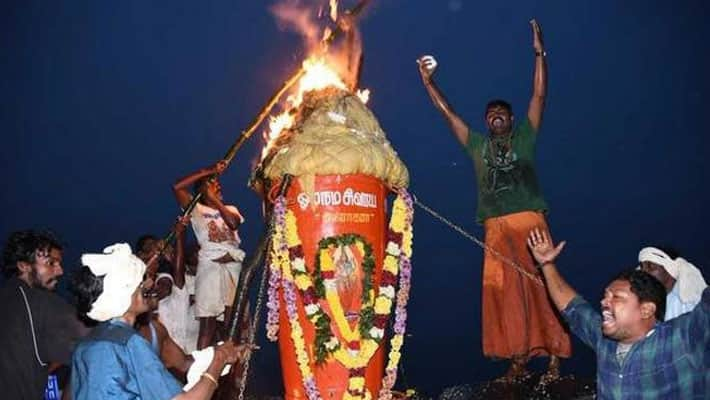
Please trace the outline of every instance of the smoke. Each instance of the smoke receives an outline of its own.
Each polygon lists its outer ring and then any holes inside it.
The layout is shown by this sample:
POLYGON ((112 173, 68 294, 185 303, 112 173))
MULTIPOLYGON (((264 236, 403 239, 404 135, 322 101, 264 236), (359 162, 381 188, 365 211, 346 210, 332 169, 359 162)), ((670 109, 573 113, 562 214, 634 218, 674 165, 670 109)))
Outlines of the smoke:
POLYGON ((305 4, 300 0, 284 0, 271 7, 270 10, 277 19, 277 24, 280 29, 296 32, 302 36, 308 49, 313 49, 318 43, 320 39, 320 30, 318 24, 316 23, 317 11, 305 4))
POLYGON ((353 90, 357 87, 362 51, 362 42, 359 30, 357 18, 348 18, 337 12, 338 1, 332 0, 282 0, 270 8, 277 21, 279 28, 301 34, 308 53, 323 49, 318 46, 333 26, 333 17, 340 18, 341 27, 348 32, 330 46, 325 56, 329 65, 334 68, 349 89, 353 90))

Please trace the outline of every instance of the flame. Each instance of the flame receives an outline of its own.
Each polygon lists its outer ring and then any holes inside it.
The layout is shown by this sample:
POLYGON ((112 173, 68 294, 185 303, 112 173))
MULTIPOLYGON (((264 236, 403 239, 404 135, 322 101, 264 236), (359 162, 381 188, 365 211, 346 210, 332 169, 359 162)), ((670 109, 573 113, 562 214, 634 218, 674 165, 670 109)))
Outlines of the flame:
MULTIPOLYGON (((263 134, 266 144, 262 151, 262 159, 267 155, 281 133, 291 127, 296 119, 294 110, 301 106, 305 92, 333 87, 348 91, 349 89, 343 80, 338 74, 338 69, 328 62, 339 64, 343 62, 333 57, 326 58, 315 56, 310 56, 303 63, 304 74, 299 80, 294 89, 281 106, 283 112, 278 115, 269 117, 268 130, 263 134)), ((310 43, 315 35, 316 26, 308 20, 308 10, 303 8, 295 7, 283 3, 271 9, 281 22, 302 32, 310 43)), ((337 22, 339 15, 338 10, 339 0, 328 0, 329 16, 333 22, 337 22)), ((369 89, 357 89, 354 94, 365 104, 369 101, 370 93, 369 89)), ((322 33, 321 45, 331 33, 331 28, 326 27, 322 33)), ((319 18, 324 11, 322 6, 318 12, 319 18)))
MULTIPOLYGON (((298 108, 302 103, 304 94, 309 91, 316 90, 321 90, 329 87, 333 87, 344 90, 349 90, 334 68, 330 66, 324 58, 311 56, 303 62, 304 73, 298 82, 297 87, 291 95, 287 97, 282 113, 269 118, 269 124, 268 131, 263 134, 267 142, 262 151, 262 159, 268 154, 275 141, 283 131, 290 128, 294 122, 295 118, 291 110, 298 108)), ((355 94, 364 103, 368 103, 370 92, 368 89, 358 89, 355 94)))
POLYGON ((330 17, 334 22, 337 21, 338 17, 338 0, 331 0, 329 1, 330 11, 330 17))

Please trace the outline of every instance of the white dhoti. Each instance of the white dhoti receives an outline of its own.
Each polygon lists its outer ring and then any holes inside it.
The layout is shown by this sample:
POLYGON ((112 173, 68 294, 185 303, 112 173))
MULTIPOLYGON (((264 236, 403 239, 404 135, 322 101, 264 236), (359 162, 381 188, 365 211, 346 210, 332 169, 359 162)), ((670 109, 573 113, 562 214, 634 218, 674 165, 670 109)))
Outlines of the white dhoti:
MULTIPOLYGON (((225 307, 230 307, 233 303, 236 292, 239 276, 245 254, 239 247, 241 241, 236 230, 231 230, 224 221, 220 212, 198 202, 191 216, 192 225, 200 246, 195 285, 195 314, 196 318, 211 317, 223 318, 225 307), (234 261, 222 263, 214 261, 223 258, 228 255, 234 261)), ((235 206, 225 206, 233 213, 240 216, 235 206)))
POLYGON ((223 317, 225 307, 231 307, 235 298, 238 280, 242 265, 241 261, 237 262, 220 263, 201 257, 199 261, 195 284, 195 317, 199 318, 206 317, 223 317))
POLYGON ((199 332, 199 324, 195 316, 194 305, 190 305, 190 295, 194 293, 194 277, 187 275, 185 277, 185 286, 182 288, 173 285, 171 295, 160 301, 158 311, 159 319, 167 329, 168 333, 173 340, 187 355, 196 349, 199 332))

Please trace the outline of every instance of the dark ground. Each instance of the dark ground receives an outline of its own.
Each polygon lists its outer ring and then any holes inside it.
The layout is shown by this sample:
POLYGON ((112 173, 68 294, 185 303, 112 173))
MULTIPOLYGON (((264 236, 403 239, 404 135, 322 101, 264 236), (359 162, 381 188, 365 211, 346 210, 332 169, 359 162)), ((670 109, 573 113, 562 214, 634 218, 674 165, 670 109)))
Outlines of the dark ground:
MULTIPOLYGON (((454 386, 444 389, 442 393, 435 395, 418 392, 411 390, 407 393, 393 392, 394 400, 475 400, 490 399, 513 400, 591 400, 595 398, 595 381, 592 379, 576 377, 572 375, 563 376, 558 380, 546 385, 538 385, 540 373, 536 373, 525 379, 509 384, 497 381, 492 381, 454 386)), ((282 397, 275 395, 265 395, 249 394, 244 397, 249 400, 282 400, 282 397)), ((224 399, 237 397, 228 395, 224 399)))
POLYGON ((546 385, 538 385, 540 374, 533 374, 527 379, 511 384, 493 381, 475 384, 468 384, 447 388, 438 396, 438 400, 467 400, 490 399, 523 400, 533 399, 538 400, 573 400, 594 399, 595 393, 595 382, 591 379, 578 378, 572 375, 562 377, 558 380, 546 385))

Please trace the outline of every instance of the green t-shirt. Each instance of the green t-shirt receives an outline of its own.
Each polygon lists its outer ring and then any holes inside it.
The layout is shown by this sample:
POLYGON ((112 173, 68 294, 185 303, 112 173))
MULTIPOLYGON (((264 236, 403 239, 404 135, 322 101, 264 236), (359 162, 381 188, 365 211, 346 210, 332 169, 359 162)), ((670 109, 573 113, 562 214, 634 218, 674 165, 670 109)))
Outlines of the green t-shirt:
POLYGON ((516 126, 511 136, 493 138, 470 130, 468 141, 465 147, 469 155, 473 159, 478 185, 478 206, 476 219, 481 224, 485 219, 524 211, 547 211, 547 205, 543 198, 536 174, 534 163, 536 140, 536 133, 528 118, 521 124, 516 126))

